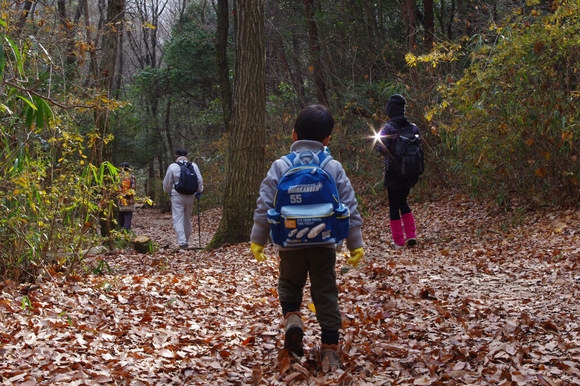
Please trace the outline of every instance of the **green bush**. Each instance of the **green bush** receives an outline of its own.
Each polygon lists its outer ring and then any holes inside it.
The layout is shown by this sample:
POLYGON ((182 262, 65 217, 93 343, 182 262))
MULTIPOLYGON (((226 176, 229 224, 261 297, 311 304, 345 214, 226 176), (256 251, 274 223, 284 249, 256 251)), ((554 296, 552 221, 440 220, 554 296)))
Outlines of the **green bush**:
POLYGON ((460 80, 441 88, 442 101, 427 115, 436 125, 446 159, 451 171, 457 174, 456 183, 472 194, 496 199, 500 205, 506 205, 513 199, 530 204, 577 202, 580 167, 577 161, 580 130, 580 112, 578 108, 580 61, 580 46, 576 37, 580 34, 580 5, 575 0, 561 3, 554 13, 546 13, 530 8, 526 9, 527 14, 519 14, 494 29, 487 39, 496 43, 479 46, 471 55, 471 65, 460 80))
POLYGON ((83 259, 81 251, 102 241, 96 232, 101 216, 109 217, 113 210, 118 180, 116 168, 106 162, 99 167, 86 162, 83 152, 83 136, 61 130, 49 140, 50 146, 44 147, 42 141, 30 140, 14 151, 4 135, 1 164, 4 173, 0 178, 0 209, 4 214, 0 220, 0 275, 17 280, 34 280, 39 269, 55 263, 73 270, 83 259))

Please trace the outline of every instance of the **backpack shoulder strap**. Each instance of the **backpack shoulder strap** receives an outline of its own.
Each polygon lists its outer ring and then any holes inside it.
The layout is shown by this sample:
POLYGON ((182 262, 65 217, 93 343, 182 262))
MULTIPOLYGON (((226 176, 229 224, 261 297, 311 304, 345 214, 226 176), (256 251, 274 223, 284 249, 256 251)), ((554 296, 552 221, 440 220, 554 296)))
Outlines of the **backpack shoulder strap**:
POLYGON ((326 164, 334 158, 329 154, 323 151, 322 151, 318 153, 319 159, 319 166, 322 168, 324 168, 326 164))
POLYGON ((296 157, 296 153, 293 152, 291 153, 281 157, 282 160, 287 163, 288 166, 291 167, 294 165, 294 160, 296 157))
POLYGON ((394 122, 389 122, 395 129, 397 132, 399 136, 404 135, 414 135, 414 126, 416 126, 412 123, 409 123, 409 124, 403 127, 400 126, 394 122))
POLYGON ((179 161, 173 162, 176 164, 181 167, 189 167, 193 165, 193 163, 191 161, 187 160, 185 161, 179 161))

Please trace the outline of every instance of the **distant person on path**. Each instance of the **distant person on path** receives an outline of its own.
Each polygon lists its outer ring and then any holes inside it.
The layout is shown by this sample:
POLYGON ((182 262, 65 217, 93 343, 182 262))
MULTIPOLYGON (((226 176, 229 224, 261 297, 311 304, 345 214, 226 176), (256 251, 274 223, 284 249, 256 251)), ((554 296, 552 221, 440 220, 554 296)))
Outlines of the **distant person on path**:
MULTIPOLYGON (((286 248, 278 244, 279 265, 278 294, 284 318, 284 349, 299 356, 303 356, 303 324, 300 312, 306 280, 310 277, 311 295, 316 311, 316 317, 321 329, 321 343, 320 350, 323 369, 325 360, 329 370, 340 368, 339 330, 342 325, 342 318, 339 310, 338 293, 335 270, 337 245, 333 243, 303 247, 295 246, 286 248)), ((297 117, 292 134, 293 143, 290 150, 299 154, 311 153, 323 158, 328 157, 324 153, 334 126, 334 118, 326 107, 319 105, 312 105, 304 108, 297 117)), ((268 211, 273 208, 279 181, 290 166, 284 159, 277 159, 272 165, 261 185, 251 235, 251 251, 258 262, 265 261, 264 247, 267 242, 271 230, 268 221, 268 211)), ((357 203, 354 190, 342 166, 338 161, 331 159, 322 167, 336 182, 339 200, 350 210, 350 219, 346 234, 346 246, 351 251, 347 263, 355 267, 364 256, 363 241, 361 231, 362 219, 357 209, 357 203)), ((307 191, 308 186, 304 185, 302 191, 307 191)))
POLYGON ((170 195, 172 206, 172 218, 173 226, 177 236, 177 241, 179 245, 180 249, 188 249, 189 240, 192 230, 191 216, 194 209, 194 199, 199 199, 204 189, 202 176, 197 165, 187 159, 187 150, 183 148, 178 148, 175 152, 175 162, 170 164, 163 181, 163 190, 170 195), (181 177, 186 175, 182 173, 182 167, 187 167, 190 172, 187 177, 188 182, 183 181, 179 184, 181 177), (180 185, 184 185, 183 190, 180 185))
POLYGON ((399 249, 406 246, 411 247, 417 245, 415 220, 407 200, 410 191, 418 181, 419 175, 402 175, 394 157, 396 144, 399 139, 400 130, 412 126, 412 131, 418 139, 419 131, 417 126, 410 122, 405 114, 406 100, 401 94, 392 95, 386 105, 385 112, 389 119, 383 126, 380 132, 382 140, 377 142, 376 150, 384 157, 385 166, 384 175, 384 185, 387 189, 388 194, 390 225, 394 248, 399 249))
POLYGON ((131 172, 130 165, 126 161, 119 164, 119 171, 120 189, 118 203, 118 224, 121 229, 130 230, 132 221, 133 213, 135 209, 136 178, 131 172))

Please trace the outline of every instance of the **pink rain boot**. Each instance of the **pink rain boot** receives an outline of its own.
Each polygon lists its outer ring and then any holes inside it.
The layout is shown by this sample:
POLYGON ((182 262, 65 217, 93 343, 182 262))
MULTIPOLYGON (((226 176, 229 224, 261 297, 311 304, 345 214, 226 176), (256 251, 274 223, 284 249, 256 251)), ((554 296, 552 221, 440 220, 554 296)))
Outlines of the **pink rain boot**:
POLYGON ((406 239, 405 242, 407 246, 412 247, 417 245, 416 234, 416 229, 414 217, 411 211, 401 216, 401 218, 406 239))
POLYGON ((397 249, 403 248, 405 245, 405 241, 403 233, 402 222, 401 218, 398 220, 390 220, 391 231, 393 240, 394 241, 393 246, 397 249))

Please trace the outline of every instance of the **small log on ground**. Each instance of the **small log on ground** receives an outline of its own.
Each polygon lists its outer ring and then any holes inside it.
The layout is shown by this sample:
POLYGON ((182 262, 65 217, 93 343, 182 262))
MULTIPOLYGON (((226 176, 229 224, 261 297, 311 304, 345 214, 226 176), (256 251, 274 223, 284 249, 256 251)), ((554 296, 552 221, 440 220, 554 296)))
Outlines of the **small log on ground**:
POLYGON ((136 236, 133 240, 133 242, 134 250, 140 253, 148 253, 153 251, 153 245, 152 241, 149 237, 145 236, 136 236))

